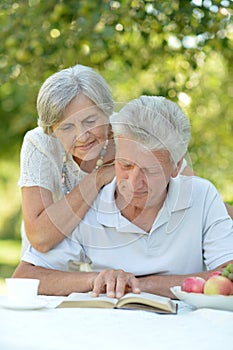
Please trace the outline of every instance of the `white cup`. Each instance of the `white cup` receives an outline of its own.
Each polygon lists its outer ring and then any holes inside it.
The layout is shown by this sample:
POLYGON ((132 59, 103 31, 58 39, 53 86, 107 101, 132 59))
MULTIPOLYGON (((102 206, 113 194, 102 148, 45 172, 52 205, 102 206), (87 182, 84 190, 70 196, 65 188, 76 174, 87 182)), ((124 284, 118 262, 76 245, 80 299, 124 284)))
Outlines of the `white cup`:
POLYGON ((40 281, 39 279, 19 278, 7 278, 5 279, 6 285, 6 289, 7 299, 9 303, 18 304, 31 304, 35 302, 37 297, 39 283, 40 281))

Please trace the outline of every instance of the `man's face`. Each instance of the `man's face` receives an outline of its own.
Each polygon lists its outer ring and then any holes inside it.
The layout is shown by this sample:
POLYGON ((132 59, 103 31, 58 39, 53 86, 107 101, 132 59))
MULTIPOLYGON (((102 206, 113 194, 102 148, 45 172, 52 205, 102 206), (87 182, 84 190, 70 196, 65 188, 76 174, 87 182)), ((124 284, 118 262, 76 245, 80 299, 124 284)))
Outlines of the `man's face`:
POLYGON ((148 150, 137 142, 131 139, 123 137, 119 137, 117 141, 116 150, 116 159, 115 166, 117 183, 118 195, 123 197, 125 204, 134 206, 140 209, 144 209, 158 205, 164 201, 167 191, 167 187, 170 177, 175 175, 174 166, 171 162, 169 152, 165 150, 153 151, 148 150))

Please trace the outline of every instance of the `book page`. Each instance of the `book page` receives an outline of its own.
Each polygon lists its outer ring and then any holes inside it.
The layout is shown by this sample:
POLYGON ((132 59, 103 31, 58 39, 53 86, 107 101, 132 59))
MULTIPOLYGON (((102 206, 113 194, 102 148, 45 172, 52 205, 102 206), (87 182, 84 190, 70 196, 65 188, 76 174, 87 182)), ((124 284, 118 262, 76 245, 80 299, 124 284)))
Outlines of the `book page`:
POLYGON ((174 312, 176 311, 176 303, 174 302, 169 298, 143 292, 139 293, 141 294, 128 293, 125 295, 119 300, 117 305, 119 308, 124 306, 128 304, 129 303, 134 303, 134 309, 136 306, 137 303, 138 305, 138 309, 140 309, 140 305, 138 304, 142 304, 150 306, 164 310, 174 312))
POLYGON ((143 292, 139 293, 141 294, 129 293, 125 294, 120 300, 126 299, 129 298, 136 298, 140 301, 139 299, 147 299, 151 301, 158 302, 165 304, 169 303, 171 300, 170 298, 164 297, 157 295, 149 293, 143 292))
POLYGON ((172 310, 166 310, 161 308, 157 308, 153 306, 145 305, 147 304, 137 303, 128 303, 120 307, 120 309, 134 310, 138 310, 147 311, 153 312, 161 314, 176 313, 176 309, 172 310))
POLYGON ((101 294, 97 297, 93 297, 91 293, 91 292, 84 293, 80 293, 72 292, 67 298, 68 302, 70 300, 87 301, 94 301, 92 300, 101 301, 106 301, 115 304, 118 302, 118 299, 114 298, 107 297, 106 294, 101 294))
POLYGON ((83 293, 76 293, 74 292, 69 295, 59 306, 60 307, 87 307, 106 308, 114 308, 115 305, 118 301, 118 299, 112 298, 107 297, 105 294, 100 294, 100 296, 98 297, 92 297, 91 292, 83 293))

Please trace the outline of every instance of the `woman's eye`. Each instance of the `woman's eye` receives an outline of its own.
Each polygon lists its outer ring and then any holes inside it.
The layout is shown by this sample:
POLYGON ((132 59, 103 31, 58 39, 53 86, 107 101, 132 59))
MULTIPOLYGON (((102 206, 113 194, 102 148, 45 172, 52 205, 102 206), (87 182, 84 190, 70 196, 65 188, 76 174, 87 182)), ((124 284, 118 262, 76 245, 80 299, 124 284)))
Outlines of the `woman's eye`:
POLYGON ((74 127, 74 125, 70 124, 65 124, 67 125, 63 125, 63 126, 59 128, 60 130, 66 132, 64 131, 69 131, 73 129, 74 127))
POLYGON ((90 125, 94 124, 96 120, 94 119, 89 119, 91 120, 86 120, 85 119, 84 124, 89 125, 90 125))

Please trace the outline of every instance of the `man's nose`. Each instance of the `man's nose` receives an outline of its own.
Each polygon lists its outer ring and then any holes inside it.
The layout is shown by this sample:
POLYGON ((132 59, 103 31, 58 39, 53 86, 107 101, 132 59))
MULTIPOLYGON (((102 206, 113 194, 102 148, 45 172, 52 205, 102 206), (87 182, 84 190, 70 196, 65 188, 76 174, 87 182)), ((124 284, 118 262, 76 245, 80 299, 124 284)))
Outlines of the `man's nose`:
POLYGON ((144 174, 142 170, 138 166, 134 166, 130 171, 128 174, 128 180, 133 188, 136 189, 142 184, 144 178, 144 174))

